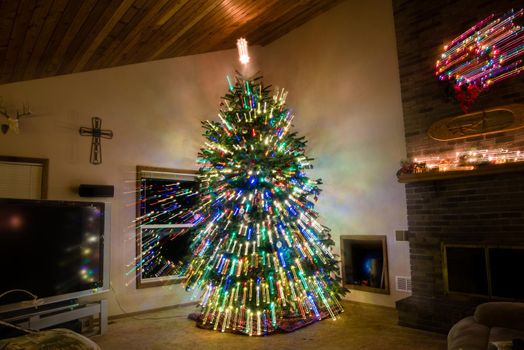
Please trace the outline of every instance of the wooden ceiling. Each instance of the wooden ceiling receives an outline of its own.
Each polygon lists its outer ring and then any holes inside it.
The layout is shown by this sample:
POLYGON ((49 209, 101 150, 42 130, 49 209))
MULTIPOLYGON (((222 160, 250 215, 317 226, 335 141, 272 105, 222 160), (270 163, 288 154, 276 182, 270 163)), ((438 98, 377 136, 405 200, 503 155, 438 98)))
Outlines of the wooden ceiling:
POLYGON ((244 36, 251 45, 266 45, 342 1, 338 0, 0 0, 0 84, 118 66, 167 58, 234 48, 238 37, 244 36))

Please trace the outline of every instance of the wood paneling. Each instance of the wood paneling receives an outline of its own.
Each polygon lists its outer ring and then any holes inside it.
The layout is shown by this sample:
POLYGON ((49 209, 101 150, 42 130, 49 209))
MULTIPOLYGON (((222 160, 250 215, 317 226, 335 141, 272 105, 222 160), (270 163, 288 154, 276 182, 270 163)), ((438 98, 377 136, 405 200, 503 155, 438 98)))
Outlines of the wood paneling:
POLYGON ((111 67, 160 59, 234 48, 238 37, 246 37, 250 45, 266 45, 344 0, 269 0, 265 1, 247 0, 25 0, 0 0, 0 84, 111 67))
POLYGON ((94 53, 101 43, 103 39, 105 39, 114 28, 117 23, 131 6, 134 0, 124 0, 120 5, 104 24, 102 28, 97 34, 86 51, 82 55, 79 61, 76 65, 74 69, 75 72, 82 71, 88 61, 94 53))
MULTIPOLYGON (((152 7, 143 8, 122 30, 124 35, 116 36, 112 40, 109 36, 102 45, 107 49, 101 50, 92 57, 87 67, 88 70, 95 69, 98 67, 109 67, 118 65, 121 59, 125 61, 134 48, 136 49, 137 43, 143 38, 147 37, 151 32, 155 22, 167 13, 173 14, 174 9, 178 10, 182 1, 164 0, 157 0, 152 7)), ((151 0, 146 2, 151 5, 151 0)))
POLYGON ((34 1, 26 0, 22 0, 18 2, 15 16, 12 27, 10 31, 9 41, 6 54, 0 66, 2 67, 0 74, 0 81, 11 81, 11 75, 16 64, 19 52, 23 50, 23 46, 25 39, 25 35, 28 29, 32 15, 34 11, 35 7, 34 1))
POLYGON ((39 36, 34 46, 28 63, 22 66, 24 70, 23 78, 18 79, 13 77, 13 81, 33 79, 33 77, 37 77, 36 72, 42 56, 54 32, 57 25, 63 14, 69 0, 54 0, 48 14, 45 18, 43 25, 40 31, 39 36))

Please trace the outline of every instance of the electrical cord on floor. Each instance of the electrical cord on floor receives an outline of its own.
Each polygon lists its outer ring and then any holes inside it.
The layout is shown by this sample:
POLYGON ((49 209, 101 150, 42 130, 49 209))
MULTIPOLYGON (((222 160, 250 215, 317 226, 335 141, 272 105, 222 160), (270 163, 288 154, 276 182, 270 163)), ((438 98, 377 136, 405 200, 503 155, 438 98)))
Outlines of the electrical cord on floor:
POLYGON ((183 318, 187 318, 187 316, 182 315, 178 316, 174 316, 156 317, 142 317, 132 316, 130 312, 126 311, 122 306, 117 296, 117 294, 114 288, 113 287, 112 283, 110 283, 110 290, 113 292, 115 300, 120 310, 122 311, 123 315, 130 315, 128 317, 138 320, 162 320, 166 319, 183 318))

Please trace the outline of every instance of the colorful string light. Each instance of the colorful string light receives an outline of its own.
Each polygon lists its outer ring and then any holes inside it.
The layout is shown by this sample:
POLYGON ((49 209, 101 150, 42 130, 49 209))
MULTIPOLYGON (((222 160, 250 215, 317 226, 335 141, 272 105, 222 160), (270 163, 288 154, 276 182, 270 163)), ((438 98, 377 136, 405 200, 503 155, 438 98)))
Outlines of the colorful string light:
POLYGON ((460 101, 465 114, 480 92, 501 81, 518 74, 524 69, 522 57, 524 53, 524 29, 514 21, 524 15, 524 8, 517 11, 512 10, 497 19, 493 14, 479 22, 446 45, 440 59, 436 63, 436 69, 435 73, 439 80, 445 82, 450 82, 453 86, 456 98, 460 101))
POLYGON ((220 121, 203 121, 204 135, 207 140, 199 155, 200 202, 193 212, 201 212, 203 219, 195 231, 191 249, 194 255, 187 269, 186 288, 200 297, 201 313, 199 320, 200 326, 216 330, 255 335, 266 335, 274 332, 290 320, 306 323, 328 317, 335 319, 343 310, 339 300, 346 290, 337 282, 339 269, 338 264, 329 247, 333 242, 329 237, 329 230, 318 222, 311 197, 318 197, 320 180, 309 180, 304 171, 311 168, 311 159, 304 154, 306 141, 291 130, 292 113, 285 105, 287 92, 277 88, 272 92, 260 82, 260 77, 249 81, 238 76, 234 85, 228 77, 229 90, 224 98, 218 116, 220 121))
POLYGON ((498 149, 496 150, 473 150, 456 152, 455 157, 439 157, 439 156, 420 158, 416 158, 412 161, 403 163, 403 168, 399 170, 398 175, 403 174, 435 172, 460 171, 474 170, 483 166, 510 163, 524 162, 524 152, 520 151, 512 151, 504 149, 498 149))

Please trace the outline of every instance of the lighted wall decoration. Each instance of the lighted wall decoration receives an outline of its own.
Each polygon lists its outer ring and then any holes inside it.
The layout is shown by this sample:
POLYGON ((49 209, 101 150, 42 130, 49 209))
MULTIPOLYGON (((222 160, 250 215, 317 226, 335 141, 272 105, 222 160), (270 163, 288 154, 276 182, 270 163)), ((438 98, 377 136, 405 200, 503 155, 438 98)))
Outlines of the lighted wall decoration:
POLYGON ((436 75, 441 82, 450 82, 456 98, 460 103, 462 110, 466 113, 482 91, 497 83, 520 73, 524 68, 522 57, 524 53, 524 34, 522 26, 516 23, 524 13, 524 8, 517 11, 512 9, 500 17, 496 17, 492 14, 476 24, 444 46, 444 51, 436 64, 436 75))

